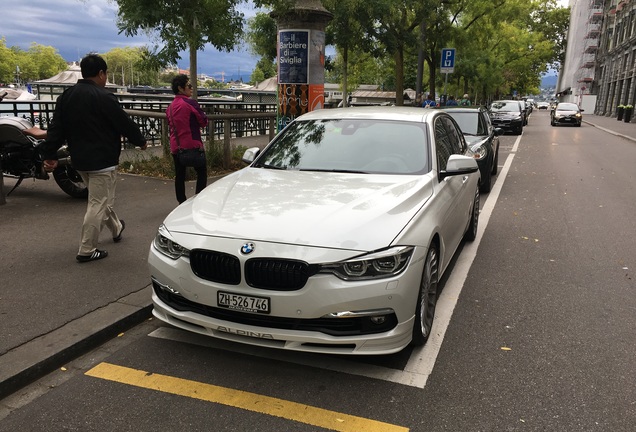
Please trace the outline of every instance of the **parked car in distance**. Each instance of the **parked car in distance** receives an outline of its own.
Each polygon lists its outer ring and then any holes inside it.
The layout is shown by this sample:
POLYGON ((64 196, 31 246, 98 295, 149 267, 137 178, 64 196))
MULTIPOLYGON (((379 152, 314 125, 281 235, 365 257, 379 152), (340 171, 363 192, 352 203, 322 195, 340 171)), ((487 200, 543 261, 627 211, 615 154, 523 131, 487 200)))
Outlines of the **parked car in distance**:
POLYGON ((537 108, 540 110, 545 110, 549 109, 550 105, 548 102, 544 101, 541 101, 537 103, 537 108))
POLYGON ((492 102, 489 108, 489 113, 491 121, 494 126, 519 135, 522 133, 525 122, 525 113, 521 106, 517 100, 500 100, 492 102))
POLYGON ((551 125, 553 126, 567 124, 576 126, 580 128, 582 121, 582 114, 583 110, 579 108, 577 104, 565 102, 561 102, 556 105, 555 109, 551 113, 551 125))
POLYGON ((178 207, 163 221, 150 248, 148 260, 153 292, 154 316, 178 328, 235 342, 282 349, 320 353, 369 355, 394 353, 410 345, 423 345, 430 335, 438 294, 438 283, 462 241, 476 238, 480 198, 478 166, 457 123, 445 110, 382 106, 316 110, 296 118, 263 149, 249 148, 242 159, 250 165, 213 183, 178 207))
POLYGON ((457 107, 441 107, 453 117, 460 127, 468 145, 474 154, 480 170, 481 176, 481 192, 490 192, 492 183, 492 176, 496 175, 498 171, 499 137, 504 131, 500 128, 495 128, 492 124, 487 110, 483 106, 457 107))

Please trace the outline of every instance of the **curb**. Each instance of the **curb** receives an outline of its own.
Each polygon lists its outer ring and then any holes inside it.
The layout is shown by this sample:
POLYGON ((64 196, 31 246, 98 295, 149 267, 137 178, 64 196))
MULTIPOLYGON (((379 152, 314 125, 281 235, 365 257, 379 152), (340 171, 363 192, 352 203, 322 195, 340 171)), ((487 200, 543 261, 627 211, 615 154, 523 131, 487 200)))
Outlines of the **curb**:
POLYGON ((152 308, 151 297, 151 285, 133 293, 127 295, 108 305, 91 312, 61 327, 13 349, 2 356, 0 367, 0 400, 12 394, 31 383, 39 379, 68 362, 86 353, 122 332, 137 325, 147 319, 151 317, 152 308))
POLYGON ((636 142, 636 138, 616 132, 610 129, 603 127, 591 122, 587 121, 583 118, 583 122, 601 130, 607 132, 611 134, 631 141, 636 142))

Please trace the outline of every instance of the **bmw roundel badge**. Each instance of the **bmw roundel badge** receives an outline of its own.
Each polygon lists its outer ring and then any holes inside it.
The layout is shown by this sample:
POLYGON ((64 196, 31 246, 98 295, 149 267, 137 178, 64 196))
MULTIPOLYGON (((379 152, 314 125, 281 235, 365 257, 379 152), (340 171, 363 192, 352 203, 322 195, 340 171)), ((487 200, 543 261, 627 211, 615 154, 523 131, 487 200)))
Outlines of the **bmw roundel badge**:
POLYGON ((255 248, 255 247, 254 243, 250 243, 252 242, 248 243, 245 243, 241 248, 241 253, 245 255, 247 255, 253 252, 255 248))

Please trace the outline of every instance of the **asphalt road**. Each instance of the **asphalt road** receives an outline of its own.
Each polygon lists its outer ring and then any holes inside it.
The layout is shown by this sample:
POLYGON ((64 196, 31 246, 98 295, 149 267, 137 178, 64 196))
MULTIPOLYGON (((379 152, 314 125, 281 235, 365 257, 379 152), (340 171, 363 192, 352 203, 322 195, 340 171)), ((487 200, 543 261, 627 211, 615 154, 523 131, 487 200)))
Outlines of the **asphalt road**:
MULTIPOLYGON (((0 431, 114 430, 315 431, 319 430, 506 431, 633 431, 636 427, 636 296, 633 271, 636 266, 634 168, 636 141, 619 136, 630 134, 633 125, 600 117, 594 126, 551 128, 547 112, 534 112, 522 137, 502 137, 501 172, 491 193, 481 198, 489 222, 475 247, 465 246, 445 279, 435 330, 439 346, 382 358, 354 359, 251 349, 177 331, 154 321, 146 321, 35 383, 0 401, 0 431), (429 375, 421 380, 417 370, 427 364, 430 351, 434 354, 429 375), (455 281, 470 255, 464 280, 455 281), (448 315, 448 327, 440 329, 441 315, 448 315), (312 421, 295 417, 300 412, 310 414, 312 421)), ((144 212, 121 216, 134 222, 127 237, 103 263, 107 264, 123 246, 127 248, 109 269, 79 267, 71 262, 76 245, 75 239, 44 248, 49 252, 32 258, 28 266, 18 258, 27 245, 10 244, 11 255, 4 252, 8 234, 2 233, 3 274, 12 274, 21 291, 30 292, 23 280, 68 271, 68 287, 49 281, 25 298, 35 304, 55 303, 55 292, 61 290, 72 298, 61 298, 48 316, 59 325, 64 301, 89 309, 87 299, 106 295, 116 304, 126 293, 109 293, 120 286, 137 287, 142 297, 145 285, 143 263, 156 226, 171 205, 172 186, 151 180, 149 184, 120 188, 118 209, 143 207, 144 212), (147 202, 126 191, 149 194, 147 202)), ((40 209, 39 199, 48 203, 41 217, 23 215, 31 237, 42 238, 46 233, 42 220, 61 222, 48 210, 56 201, 46 199, 50 192, 30 192, 31 213, 40 209)), ((2 314, 7 314, 6 295, 32 322, 45 322, 24 307, 20 294, 2 284, 2 314)), ((66 235, 76 232, 78 221, 67 226, 66 235)), ((37 333, 25 324, 13 331, 37 333)), ((12 238, 28 237, 15 230, 12 238)))

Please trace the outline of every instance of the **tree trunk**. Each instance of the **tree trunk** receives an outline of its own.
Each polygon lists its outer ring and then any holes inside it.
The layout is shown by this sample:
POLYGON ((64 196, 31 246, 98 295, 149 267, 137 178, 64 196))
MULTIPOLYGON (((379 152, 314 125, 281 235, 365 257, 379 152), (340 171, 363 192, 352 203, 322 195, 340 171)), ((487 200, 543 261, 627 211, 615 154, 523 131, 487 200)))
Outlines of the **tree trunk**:
POLYGON ((395 55, 396 69, 396 106, 404 106, 404 63, 403 46, 399 46, 396 51, 395 55))
POLYGON ((197 51, 194 44, 190 43, 189 44, 190 71, 190 81, 193 87, 192 99, 197 100, 198 98, 198 86, 197 63, 197 51))
POLYGON ((349 107, 348 98, 348 46, 345 45, 343 48, 343 79, 342 83, 343 89, 343 107, 349 107))

